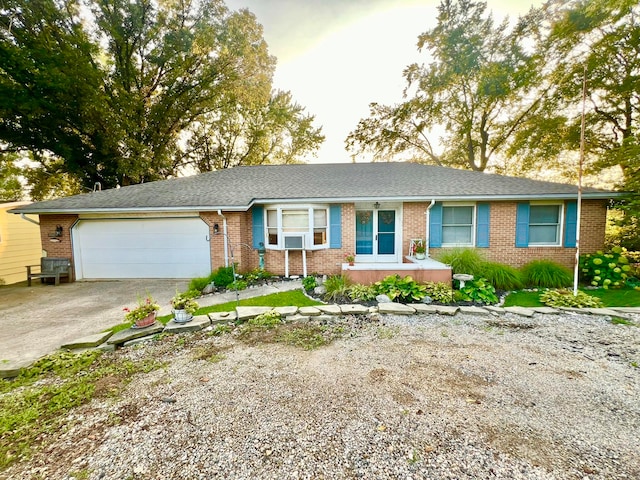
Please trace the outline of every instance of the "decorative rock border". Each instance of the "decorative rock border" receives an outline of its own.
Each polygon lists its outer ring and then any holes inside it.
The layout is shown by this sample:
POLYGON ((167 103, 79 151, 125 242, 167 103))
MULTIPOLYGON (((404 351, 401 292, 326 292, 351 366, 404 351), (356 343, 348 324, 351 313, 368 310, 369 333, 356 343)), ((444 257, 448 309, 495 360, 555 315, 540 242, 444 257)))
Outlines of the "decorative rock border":
MULTIPOLYGON (((62 349, 73 350, 96 348, 107 350, 134 345, 151 339, 156 335, 162 333, 179 333, 199 331, 212 325, 238 321, 245 321, 272 310, 276 310, 286 321, 308 321, 312 318, 330 321, 332 317, 346 315, 384 314, 395 315, 411 315, 436 314, 453 316, 459 313, 477 315, 501 315, 509 313, 529 318, 537 314, 555 314, 567 312, 628 318, 633 314, 640 315, 640 307, 590 308, 561 308, 539 307, 453 306, 426 304, 404 304, 389 302, 379 303, 377 307, 369 307, 359 304, 332 304, 302 307, 291 306, 275 307, 260 306, 248 307, 238 306, 234 312, 217 312, 195 317, 188 323, 178 323, 172 320, 165 326, 158 322, 151 326, 144 328, 123 330, 113 334, 109 332, 86 336, 61 346, 62 349)), ((33 362, 26 364, 0 364, 0 378, 9 378, 17 376, 22 368, 28 368, 33 362)))

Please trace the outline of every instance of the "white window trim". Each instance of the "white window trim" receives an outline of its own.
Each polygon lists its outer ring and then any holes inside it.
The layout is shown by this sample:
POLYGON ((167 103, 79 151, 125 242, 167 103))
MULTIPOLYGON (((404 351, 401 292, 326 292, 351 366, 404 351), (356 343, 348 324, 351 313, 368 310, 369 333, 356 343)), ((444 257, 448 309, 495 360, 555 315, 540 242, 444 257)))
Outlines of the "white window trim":
MULTIPOLYGON (((446 207, 473 207, 471 230, 471 243, 446 243, 443 241, 441 245, 448 248, 455 247, 476 247, 477 216, 477 204, 468 202, 464 203, 443 202, 443 209, 446 207)), ((443 210, 442 233, 442 237, 444 240, 444 230, 445 226, 444 221, 444 212, 443 210)))
MULTIPOLYGON (((559 206, 558 231, 558 238, 556 243, 534 243, 529 240, 528 247, 534 247, 532 248, 543 247, 562 247, 563 243, 564 234, 565 214, 565 206, 564 202, 550 201, 531 201, 529 204, 530 208, 536 206, 543 206, 548 205, 559 206)), ((529 232, 531 229, 531 221, 529 218, 529 228, 529 232)))
MULTIPOLYGON (((289 210, 308 210, 309 218, 309 225, 307 231, 299 233, 305 236, 305 246, 304 250, 308 251, 329 249, 331 240, 330 237, 330 213, 328 204, 274 204, 272 205, 264 205, 264 244, 266 249, 271 250, 285 250, 284 245, 284 235, 282 221, 282 212, 289 210), (314 223, 314 210, 326 210, 326 243, 321 245, 313 245, 314 223), (268 222, 268 210, 277 210, 277 222, 278 244, 268 244, 269 237, 268 232, 269 227, 268 222)), ((299 232, 287 232, 287 235, 295 235, 299 232)))

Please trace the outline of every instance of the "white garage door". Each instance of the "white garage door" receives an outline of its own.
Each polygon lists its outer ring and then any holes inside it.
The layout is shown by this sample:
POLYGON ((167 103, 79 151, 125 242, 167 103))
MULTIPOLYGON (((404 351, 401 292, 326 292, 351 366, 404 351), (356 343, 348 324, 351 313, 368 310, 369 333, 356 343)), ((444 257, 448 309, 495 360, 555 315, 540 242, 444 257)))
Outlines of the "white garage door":
POLYGON ((73 229, 73 244, 77 279, 125 278, 190 278, 207 275, 211 272, 209 234, 209 227, 199 218, 179 218, 139 219, 96 220, 80 220, 73 229))

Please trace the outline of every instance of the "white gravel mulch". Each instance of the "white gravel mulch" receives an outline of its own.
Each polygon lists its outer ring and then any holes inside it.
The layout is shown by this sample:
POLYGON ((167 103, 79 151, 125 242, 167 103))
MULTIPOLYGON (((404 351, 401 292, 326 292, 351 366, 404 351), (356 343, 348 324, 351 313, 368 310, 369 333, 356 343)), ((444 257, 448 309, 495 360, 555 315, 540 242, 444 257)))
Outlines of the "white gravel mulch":
POLYGON ((136 376, 119 398, 96 401, 75 411, 69 418, 70 429, 28 463, 15 465, 0 476, 6 479, 330 479, 640 479, 640 326, 613 325, 606 316, 569 315, 538 315, 530 319, 510 314, 499 316, 382 316, 368 323, 351 317, 344 320, 346 336, 312 352, 281 344, 245 344, 229 333, 218 338, 201 333, 169 338, 109 354, 136 357, 148 355, 167 362, 167 368, 136 376), (195 359, 204 349, 216 347, 225 357, 216 362, 195 359))

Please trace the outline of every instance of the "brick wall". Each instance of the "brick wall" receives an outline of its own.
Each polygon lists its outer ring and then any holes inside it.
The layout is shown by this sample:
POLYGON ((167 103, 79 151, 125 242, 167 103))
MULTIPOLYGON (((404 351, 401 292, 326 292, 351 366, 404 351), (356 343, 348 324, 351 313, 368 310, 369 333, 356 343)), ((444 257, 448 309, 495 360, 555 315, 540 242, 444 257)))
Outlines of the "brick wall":
MULTIPOLYGON (((490 260, 519 267, 535 259, 547 259, 561 264, 569 268, 573 268, 576 248, 554 247, 537 247, 515 248, 516 202, 495 202, 491 204, 490 229, 490 247, 478 249, 490 260)), ((603 248, 606 222, 606 201, 598 200, 583 201, 582 207, 580 235, 580 248, 581 254, 594 252, 603 248)), ((429 253, 435 258, 446 249, 438 248, 432 248, 429 253)))
POLYGON ((71 239, 71 228, 78 219, 78 215, 68 215, 55 214, 51 215, 39 215, 40 228, 40 232, 42 248, 46 252, 48 257, 54 257, 67 258, 71 259, 72 267, 72 272, 75 271, 75 267, 73 257, 73 249, 71 239), (62 236, 54 239, 50 239, 49 234, 54 232, 59 224, 62 228, 62 236))

